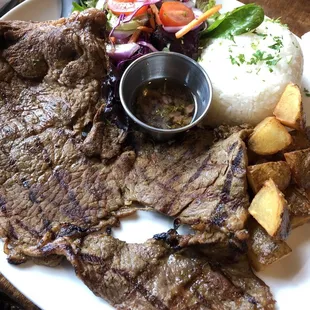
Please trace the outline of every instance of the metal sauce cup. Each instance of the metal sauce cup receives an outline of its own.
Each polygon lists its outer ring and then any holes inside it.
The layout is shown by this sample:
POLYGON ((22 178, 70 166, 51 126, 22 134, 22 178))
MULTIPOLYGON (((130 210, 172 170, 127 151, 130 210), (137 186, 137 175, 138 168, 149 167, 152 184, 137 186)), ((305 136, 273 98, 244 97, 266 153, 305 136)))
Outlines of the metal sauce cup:
POLYGON ((201 66, 192 59, 179 53, 167 52, 155 52, 141 57, 134 61, 125 71, 121 79, 119 88, 121 102, 126 112, 134 122, 135 122, 154 138, 162 141, 171 139, 180 133, 186 131, 195 126, 205 117, 211 103, 212 95, 212 88, 210 80, 207 74, 201 66), (160 78, 164 78, 177 80, 188 87, 196 98, 196 109, 195 114, 191 123, 183 127, 172 129, 163 129, 154 127, 147 124, 138 119, 134 114, 133 110, 133 106, 135 102, 135 92, 138 87, 147 82, 160 78))

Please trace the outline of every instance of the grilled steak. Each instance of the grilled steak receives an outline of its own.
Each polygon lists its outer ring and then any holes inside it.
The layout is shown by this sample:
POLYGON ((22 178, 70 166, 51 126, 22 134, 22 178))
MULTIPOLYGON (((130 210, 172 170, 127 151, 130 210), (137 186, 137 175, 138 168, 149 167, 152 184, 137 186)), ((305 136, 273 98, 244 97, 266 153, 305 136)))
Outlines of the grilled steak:
POLYGON ((105 298, 119 309, 273 309, 274 303, 267 286, 254 276, 245 260, 228 264, 226 260, 231 258, 226 249, 241 250, 240 244, 247 236, 244 225, 248 215, 247 209, 249 202, 246 187, 246 174, 247 158, 243 140, 251 131, 240 128, 231 128, 227 130, 193 130, 171 143, 156 143, 132 128, 128 134, 127 128, 112 115, 110 103, 106 103, 101 96, 101 85, 106 76, 108 65, 104 47, 105 17, 103 12, 90 10, 83 13, 73 14, 70 18, 41 23, 29 22, 0 22, 0 237, 6 240, 5 250, 11 263, 21 263, 32 257, 36 262, 52 265, 58 263, 61 257, 66 256, 82 279, 96 294, 105 298), (143 244, 127 244, 102 233, 103 229, 118 225, 119 218, 135 211, 138 207, 136 203, 177 218, 179 223, 190 224, 196 231, 196 235, 161 234, 143 244))
POLYGON ((135 211, 133 201, 179 219, 181 223, 189 224, 198 231, 203 232, 218 229, 239 237, 247 217, 248 198, 246 190, 246 171, 247 159, 243 140, 250 131, 238 128, 222 133, 198 129, 192 131, 173 143, 155 143, 136 131, 126 140, 127 132, 116 122, 106 120, 106 105, 100 94, 101 84, 107 73, 107 62, 104 47, 105 16, 103 12, 90 10, 80 14, 74 14, 69 18, 45 23, 23 22, 0 22, 0 44, 1 48, 0 69, 0 122, 0 236, 7 241, 9 258, 12 263, 21 263, 27 258, 22 254, 28 246, 39 246, 63 236, 80 236, 99 230, 107 226, 117 225, 119 217, 135 211))
POLYGON ((78 242, 73 247, 68 241, 59 239, 54 243, 28 253, 32 256, 38 256, 54 254, 65 255, 74 267, 77 274, 96 295, 104 298, 117 309, 131 310, 167 310, 240 309, 244 310, 251 309, 274 309, 274 301, 268 287, 253 274, 245 257, 238 262, 229 263, 222 261, 220 257, 211 257, 199 251, 199 247, 187 248, 178 251, 174 250, 162 241, 151 239, 142 244, 129 244, 109 236, 101 234, 93 234, 78 242))

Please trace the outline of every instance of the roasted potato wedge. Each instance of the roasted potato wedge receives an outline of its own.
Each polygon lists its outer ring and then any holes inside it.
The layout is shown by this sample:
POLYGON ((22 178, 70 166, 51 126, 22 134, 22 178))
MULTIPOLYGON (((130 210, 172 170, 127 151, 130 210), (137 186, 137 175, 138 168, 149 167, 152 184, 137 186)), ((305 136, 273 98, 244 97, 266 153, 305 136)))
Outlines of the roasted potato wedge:
POLYGON ((273 180, 270 179, 265 182, 263 186, 253 199, 249 208, 249 212, 256 220, 267 232, 270 236, 279 239, 283 239, 287 238, 290 229, 289 216, 289 210, 285 199, 283 194, 278 188, 273 180))
POLYGON ((292 138, 292 143, 283 151, 285 152, 289 152, 310 148, 310 141, 306 133, 297 130, 289 131, 292 138))
POLYGON ((280 99, 275 108, 273 113, 278 120, 284 125, 294 129, 301 130, 305 130, 305 121, 302 104, 302 99, 300 90, 297 84, 289 83, 286 87, 280 99))
POLYGON ((289 255, 292 251, 290 247, 282 240, 275 240, 267 234, 267 233, 254 219, 250 219, 248 227, 250 238, 249 236, 248 243, 248 256, 251 264, 256 271, 260 271, 264 269, 269 265, 289 255))
POLYGON ((252 189, 255 194, 261 189, 264 184, 268 179, 272 179, 281 191, 283 191, 289 186, 291 178, 291 173, 289 165, 284 161, 279 161, 277 162, 269 162, 255 165, 247 167, 247 173, 248 181, 252 189))
POLYGON ((284 126, 274 117, 267 117, 255 127, 253 132, 248 141, 248 145, 249 149, 256 153, 260 155, 271 155, 283 150, 289 146, 292 142, 292 138, 284 126))
POLYGON ((307 190, 310 189, 310 148, 302 150, 286 153, 284 155, 286 160, 290 168, 292 173, 292 177, 299 187, 303 188, 307 190))
POLYGON ((302 225, 306 223, 310 220, 310 192, 298 187, 297 185, 290 185, 284 193, 286 198, 290 214, 291 228, 295 228, 302 225))

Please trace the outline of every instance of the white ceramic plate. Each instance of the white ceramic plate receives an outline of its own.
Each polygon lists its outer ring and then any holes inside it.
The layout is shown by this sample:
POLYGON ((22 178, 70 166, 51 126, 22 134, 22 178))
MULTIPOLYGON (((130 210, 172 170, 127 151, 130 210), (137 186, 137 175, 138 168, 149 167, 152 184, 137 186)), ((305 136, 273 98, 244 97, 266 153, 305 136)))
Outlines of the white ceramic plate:
POLYGON ((28 20, 43 21, 55 19, 59 18, 61 14, 62 6, 61 0, 27 0, 13 9, 0 19, 7 20, 23 20, 27 21, 28 20))
MULTIPOLYGON (((90 309, 94 310, 99 309, 109 310, 113 308, 100 298, 96 297, 76 276, 72 268, 68 263, 64 263, 60 266, 53 268, 38 266, 28 263, 18 266, 14 266, 7 263, 5 254, 0 248, 0 272, 18 289, 41 308, 45 310, 51 310, 74 309, 79 310, 90 309)), ((293 251, 290 256, 268 268, 265 272, 258 274, 271 288, 277 303, 277 308, 281 310, 298 310, 309 309, 308 294, 310 290, 310 225, 306 225, 293 231, 288 241, 293 251)), ((145 212, 141 211, 136 215, 122 220, 122 227, 114 232, 114 237, 131 242, 142 242, 151 237, 156 233, 166 231, 172 227, 172 220, 153 212, 145 212)), ((10 20, 16 19, 25 20, 36 20, 43 21, 60 17, 61 11, 61 0, 28 0, 8 13, 3 19, 10 20)), ((310 89, 310 66, 309 57, 305 61, 305 67, 303 81, 305 88, 310 89)), ((239 5, 238 1, 230 0, 216 1, 222 3, 225 10, 230 10, 239 5)), ((303 45, 304 54, 310 56, 310 44, 305 41, 303 45)), ((310 111, 310 99, 305 97, 304 102, 310 111)), ((310 120, 310 113, 308 115, 310 120)))

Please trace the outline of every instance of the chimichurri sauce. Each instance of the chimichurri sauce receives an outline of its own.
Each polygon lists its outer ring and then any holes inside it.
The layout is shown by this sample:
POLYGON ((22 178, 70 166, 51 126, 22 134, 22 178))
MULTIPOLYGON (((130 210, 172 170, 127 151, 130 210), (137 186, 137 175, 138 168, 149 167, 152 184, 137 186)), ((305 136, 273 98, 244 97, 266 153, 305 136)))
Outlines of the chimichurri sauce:
POLYGON ((156 128, 167 129, 173 129, 183 127, 191 123, 196 110, 195 97, 187 86, 174 79, 161 78, 150 81, 144 84, 138 88, 135 95, 134 110, 136 117, 145 123, 156 128))

